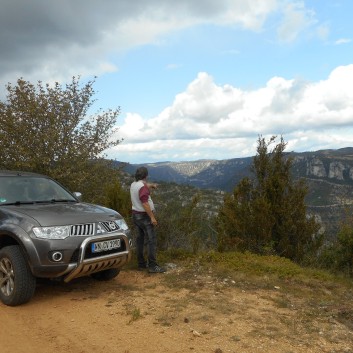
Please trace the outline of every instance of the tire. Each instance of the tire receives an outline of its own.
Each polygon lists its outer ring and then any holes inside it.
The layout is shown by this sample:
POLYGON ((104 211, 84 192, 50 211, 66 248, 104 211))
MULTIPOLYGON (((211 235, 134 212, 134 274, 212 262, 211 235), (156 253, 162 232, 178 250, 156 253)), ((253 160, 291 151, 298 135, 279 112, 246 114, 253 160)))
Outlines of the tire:
POLYGON ((11 306, 15 306, 23 304, 29 301, 33 297, 36 286, 36 279, 31 272, 20 248, 17 244, 5 247, 0 250, 0 300, 6 305, 11 306))
POLYGON ((95 273, 91 274, 91 277, 97 280, 102 281, 107 281, 111 280, 117 276, 120 272, 120 270, 115 268, 111 269, 105 270, 95 273))

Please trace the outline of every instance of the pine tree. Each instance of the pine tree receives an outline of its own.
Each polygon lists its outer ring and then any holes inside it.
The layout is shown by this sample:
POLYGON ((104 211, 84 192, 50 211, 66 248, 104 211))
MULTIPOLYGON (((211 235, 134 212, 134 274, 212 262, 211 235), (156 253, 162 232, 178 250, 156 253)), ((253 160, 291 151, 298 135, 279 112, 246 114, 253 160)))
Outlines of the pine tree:
POLYGON ((217 218, 216 223, 220 238, 220 249, 234 248, 242 250, 247 250, 257 253, 271 253, 289 258, 296 261, 301 261, 308 249, 314 249, 317 240, 315 237, 320 227, 313 218, 307 216, 305 201, 305 197, 308 191, 304 180, 294 181, 291 174, 292 160, 290 156, 284 153, 286 145, 282 137, 279 143, 270 151, 269 147, 276 141, 275 135, 267 142, 260 136, 258 140, 257 152, 251 168, 252 178, 244 178, 235 188, 232 195, 226 196, 217 218))

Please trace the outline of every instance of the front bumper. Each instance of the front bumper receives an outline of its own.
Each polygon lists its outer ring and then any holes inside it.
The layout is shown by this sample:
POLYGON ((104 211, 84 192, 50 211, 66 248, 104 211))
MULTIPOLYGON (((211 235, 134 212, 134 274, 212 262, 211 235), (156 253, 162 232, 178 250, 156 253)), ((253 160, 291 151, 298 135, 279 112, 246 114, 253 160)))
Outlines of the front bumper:
POLYGON ((120 252, 114 253, 107 255, 103 255, 93 258, 86 258, 86 251, 92 242, 102 241, 116 239, 118 236, 106 236, 90 238, 85 239, 81 244, 79 252, 78 261, 74 269, 73 269, 64 277, 64 281, 68 282, 75 278, 90 275, 90 274, 113 268, 119 268, 123 267, 126 263, 130 261, 131 256, 130 247, 129 241, 125 234, 121 233, 121 238, 126 238, 122 240, 124 240, 125 245, 125 250, 120 252))
POLYGON ((120 269, 131 260, 131 241, 128 236, 121 232, 116 232, 108 235, 104 235, 88 237, 83 240, 79 247, 74 253, 69 261, 65 263, 59 263, 35 267, 34 272, 38 277, 55 278, 62 277, 66 283, 67 282, 79 277, 87 276, 94 273, 115 268, 120 269), (112 240, 117 238, 121 239, 121 248, 96 254, 92 254, 91 250, 91 244, 93 243, 112 240))

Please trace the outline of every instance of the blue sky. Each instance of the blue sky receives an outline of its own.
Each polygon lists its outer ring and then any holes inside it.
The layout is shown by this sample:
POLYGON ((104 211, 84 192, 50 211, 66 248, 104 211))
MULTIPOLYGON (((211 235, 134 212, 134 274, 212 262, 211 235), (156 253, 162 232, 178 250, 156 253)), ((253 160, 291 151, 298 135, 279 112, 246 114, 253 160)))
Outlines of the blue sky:
POLYGON ((121 108, 118 136, 123 142, 107 153, 110 158, 132 163, 167 161, 186 161, 202 159, 226 159, 255 155, 257 136, 282 135, 288 144, 287 149, 299 152, 353 146, 353 27, 351 23, 353 4, 352 0, 315 0, 307 1, 273 0, 141 0, 75 0, 48 1, 44 0, 0 0, 0 84, 4 89, 6 82, 14 82, 20 77, 33 82, 37 81, 66 83, 73 75, 88 79, 97 76, 95 86, 98 109, 121 108))

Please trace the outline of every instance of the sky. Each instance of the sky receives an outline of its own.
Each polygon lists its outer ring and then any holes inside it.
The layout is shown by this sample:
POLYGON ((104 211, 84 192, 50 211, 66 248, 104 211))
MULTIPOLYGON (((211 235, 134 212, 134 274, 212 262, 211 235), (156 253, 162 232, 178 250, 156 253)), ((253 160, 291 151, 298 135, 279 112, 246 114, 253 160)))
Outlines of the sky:
POLYGON ((123 140, 119 145, 105 152, 109 158, 131 163, 142 163, 212 159, 220 160, 255 156, 258 136, 268 139, 272 136, 282 136, 287 145, 286 151, 304 152, 353 146, 353 49, 352 0, 83 0, 0 0, 0 99, 5 99, 7 82, 14 83, 21 77, 27 81, 66 84, 75 76, 80 76, 82 81, 95 79, 94 111, 120 108, 117 137, 123 140))

